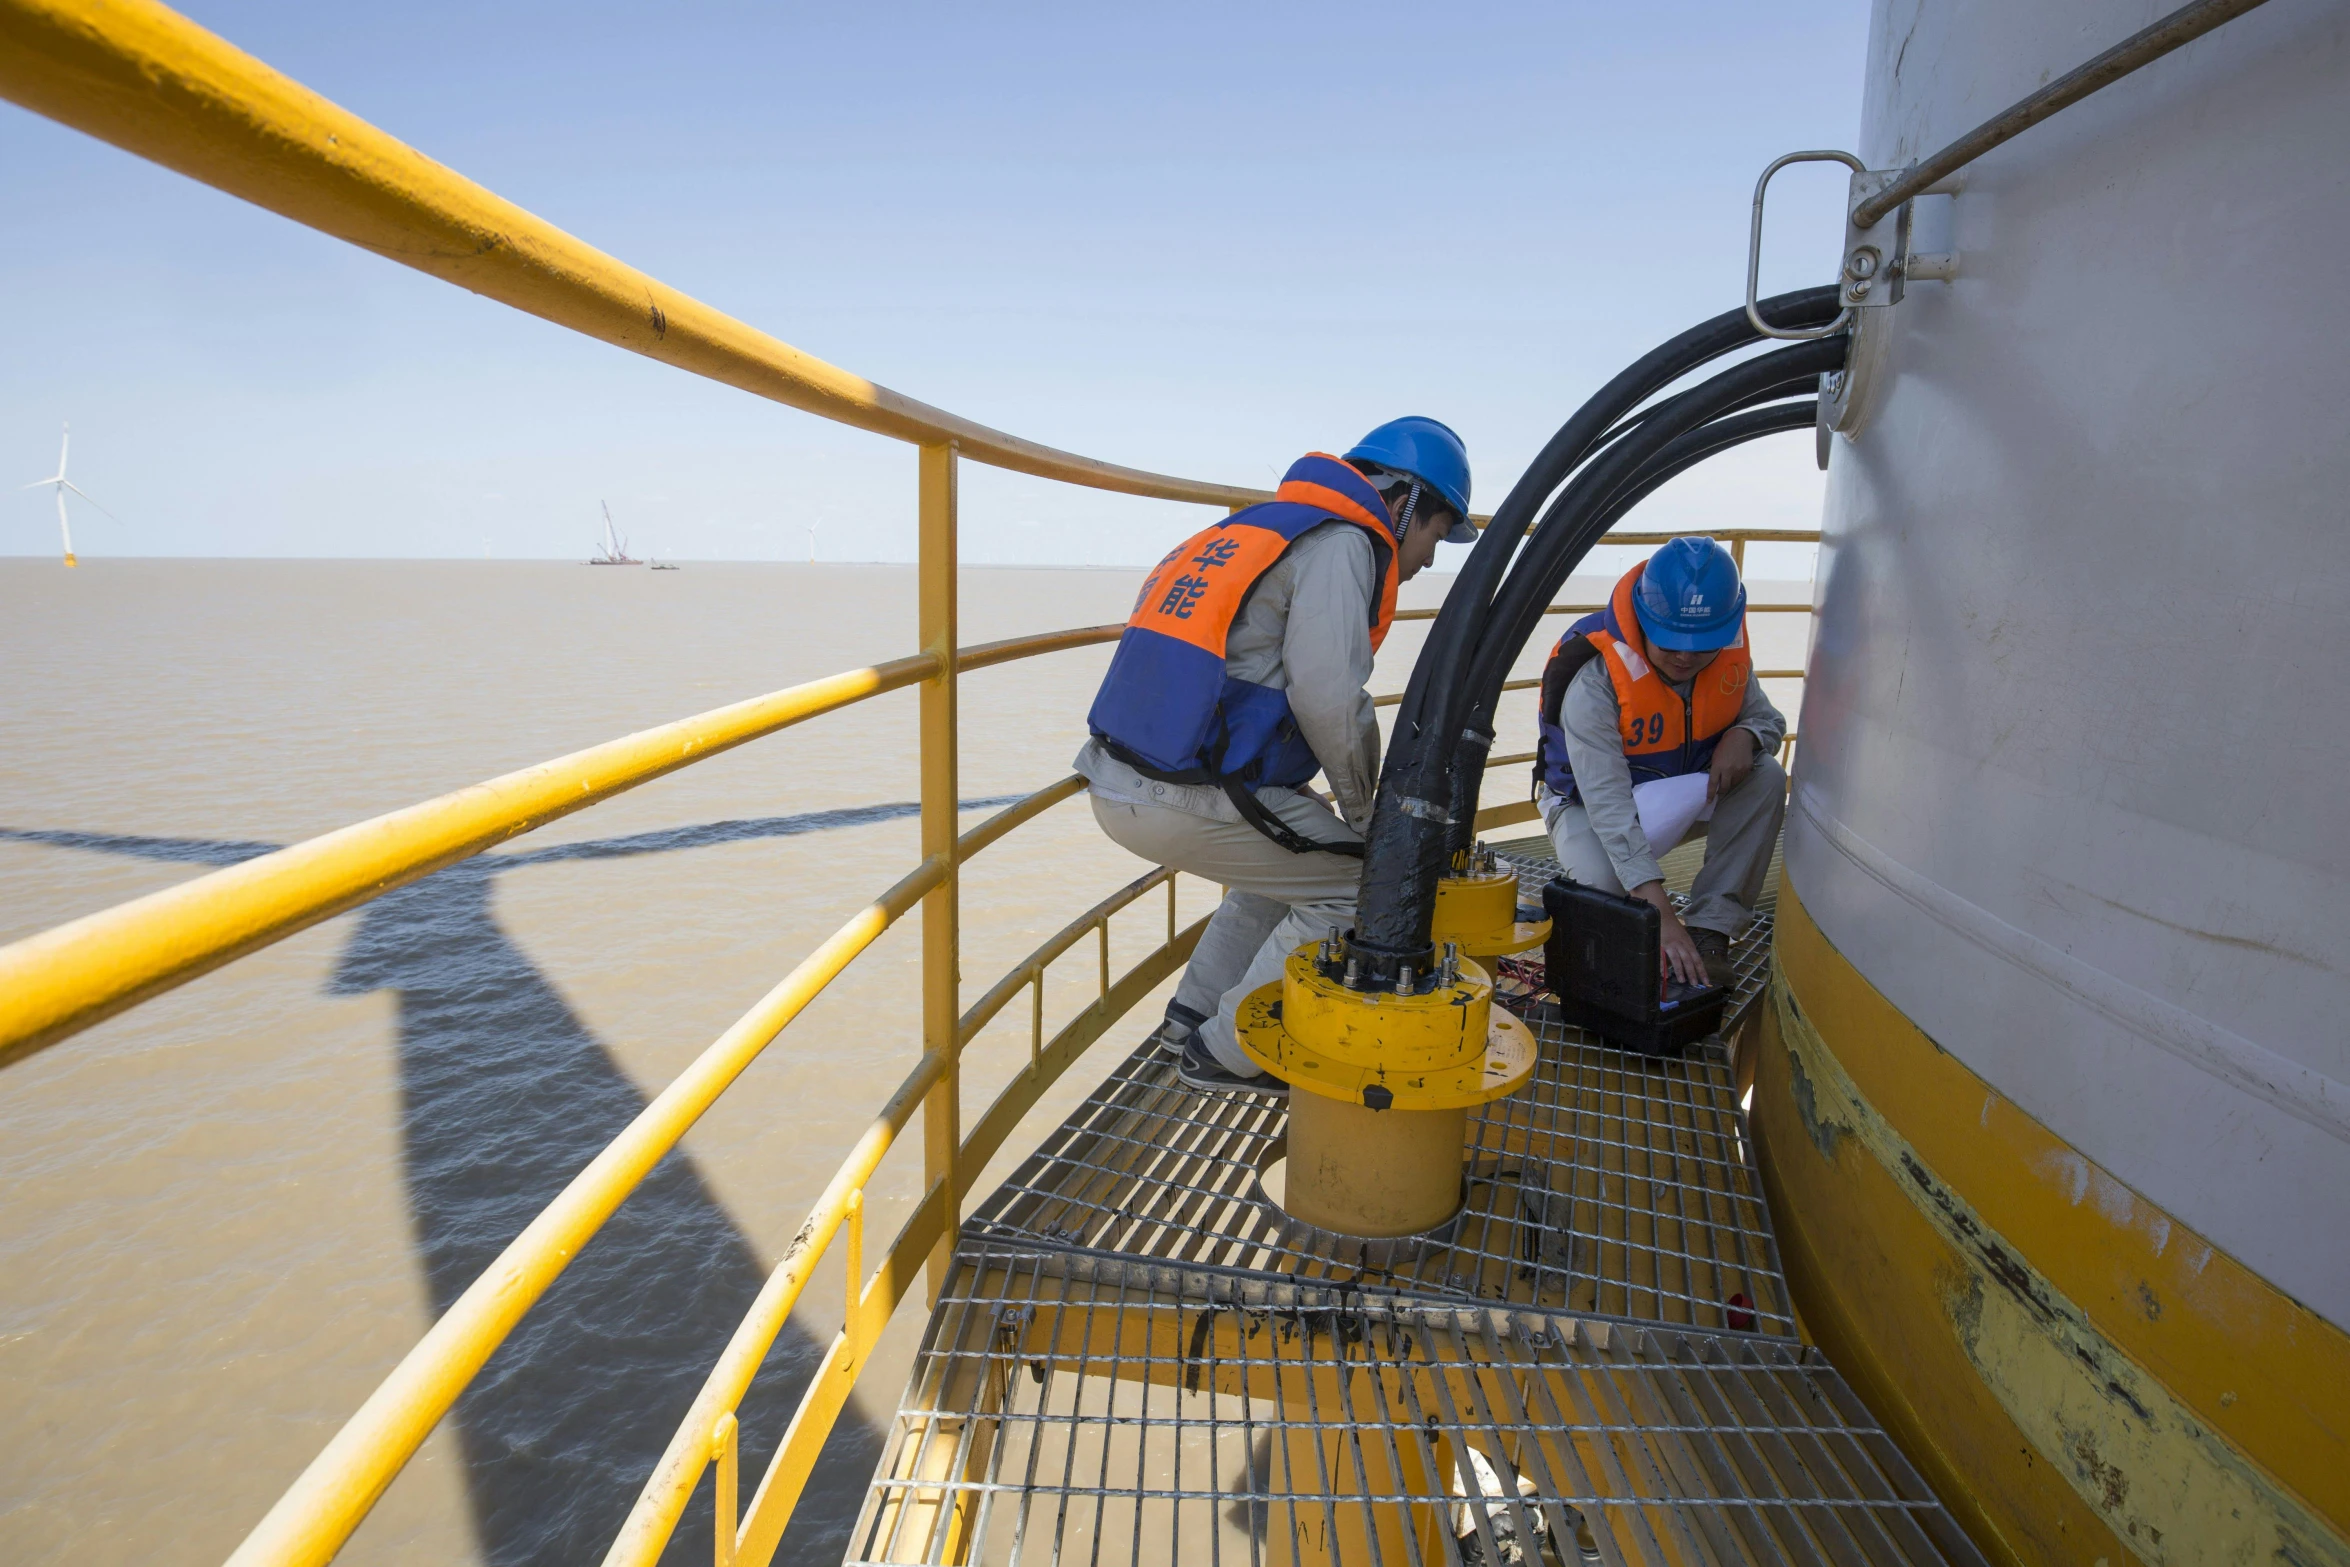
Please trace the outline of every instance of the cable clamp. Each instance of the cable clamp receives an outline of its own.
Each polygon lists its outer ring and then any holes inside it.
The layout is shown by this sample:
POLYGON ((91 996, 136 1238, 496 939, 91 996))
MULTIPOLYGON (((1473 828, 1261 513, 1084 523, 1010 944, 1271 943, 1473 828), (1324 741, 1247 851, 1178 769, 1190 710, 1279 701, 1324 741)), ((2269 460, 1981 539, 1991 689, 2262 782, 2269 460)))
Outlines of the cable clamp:
POLYGON ((1398 806, 1407 815, 1420 819, 1449 825, 1452 817, 1448 807, 1427 800, 1409 796, 1399 796, 1398 806))

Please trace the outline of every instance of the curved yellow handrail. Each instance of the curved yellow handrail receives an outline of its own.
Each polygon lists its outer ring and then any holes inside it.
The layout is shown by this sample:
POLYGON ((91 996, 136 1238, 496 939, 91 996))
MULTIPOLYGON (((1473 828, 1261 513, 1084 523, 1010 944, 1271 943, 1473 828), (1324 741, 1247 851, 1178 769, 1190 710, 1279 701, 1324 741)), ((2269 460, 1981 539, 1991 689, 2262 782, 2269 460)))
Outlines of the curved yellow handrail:
MULTIPOLYGON (((937 659, 920 654, 806 683, 617 739, 305 841, 257 859, 213 872, 0 948, 0 1067, 252 951, 494 845, 691 763, 811 718, 936 676, 937 659)), ((956 659, 958 672, 1115 639, 1120 626, 1076 628, 963 649, 956 659)))
MULTIPOLYGON (((711 1438, 736 1409, 831 1242, 845 1224, 851 1227, 846 1321, 772 1459, 752 1504, 739 1548, 745 1561, 763 1561, 774 1545, 828 1433, 841 1399, 931 1241, 938 1192, 926 1193, 869 1282, 861 1265, 861 1192, 945 1066, 927 1052, 851 1149, 722 1351, 606 1554, 603 1567, 646 1567, 658 1560, 715 1451, 711 1438)), ((997 1151, 1003 1136, 1076 1054, 1126 1008, 1097 1005, 1071 1022, 1052 1043, 1035 1040, 1031 1068, 1007 1086, 962 1143, 961 1163, 976 1169, 997 1151)), ((1159 885, 1171 885, 1175 872, 1160 866, 1100 902, 1051 937, 962 1015, 957 1038, 966 1044, 1025 986, 1038 983, 1043 969, 1088 933, 1159 885)), ((1190 952, 1206 920, 1176 932, 1171 912, 1167 942, 1120 982, 1128 993, 1147 989, 1190 952)), ((1084 783, 1074 777, 1029 799, 1066 798, 1084 783)), ((735 1527, 730 1509, 721 1508, 719 1530, 735 1527)))
POLYGON ((915 443, 959 443, 962 456, 1002 468, 1100 489, 1171 500, 1237 507, 1267 497, 1264 491, 1177 478, 1090 459, 998 431, 892 391, 812 356, 660 283, 457 174, 153 0, 7 0, 0 4, 0 96, 329 235, 597 339, 834 421, 915 443))
MULTIPOLYGON (((697 1057, 533 1219, 435 1323, 287 1490, 229 1560, 238 1567, 329 1561, 494 1351, 562 1270, 711 1104, 846 966, 948 874, 947 861, 928 858, 840 928, 697 1057)), ((1021 802, 958 839, 954 860, 961 860, 1072 790, 1065 780, 1021 802)), ((916 1074, 926 1085, 945 1064, 927 1055, 916 1074)))

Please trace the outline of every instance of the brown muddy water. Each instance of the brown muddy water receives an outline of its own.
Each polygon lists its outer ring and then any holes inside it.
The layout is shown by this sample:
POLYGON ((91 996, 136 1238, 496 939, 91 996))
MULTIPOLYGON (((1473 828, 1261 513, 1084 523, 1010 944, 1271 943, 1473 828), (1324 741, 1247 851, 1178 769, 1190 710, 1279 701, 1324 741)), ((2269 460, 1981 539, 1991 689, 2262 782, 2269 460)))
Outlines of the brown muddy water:
MULTIPOLYGON (((206 1563, 221 1560, 448 1302, 646 1101, 810 949, 916 861, 915 693, 901 691, 709 760, 255 954, 0 1074, 0 1534, 10 1563, 206 1563)), ((900 566, 692 565, 675 572, 516 563, 53 561, 0 559, 0 941, 8 941, 307 836, 659 722, 914 648, 914 577, 900 566)), ((919 917, 908 917, 777 1040, 560 1279, 398 1479, 343 1556, 350 1563, 597 1561, 721 1345, 848 1147, 918 1055, 919 917)), ((1101 839, 1075 800, 991 851, 965 872, 963 994, 967 1003, 1076 914, 1147 868, 1101 839)), ((971 801, 1021 794, 1066 774, 1106 646, 979 672, 963 682, 962 794, 971 801)), ((922 1325, 917 1301, 904 1307, 846 1411, 779 1560, 837 1560, 922 1325)), ((961 587, 965 642, 1123 618, 1140 572, 972 569, 961 587)), ((841 1315, 838 1246, 772 1353, 743 1412, 746 1475, 757 1475, 841 1315)), ((1156 996, 1076 1066, 976 1185, 991 1186, 1158 1016, 1156 996)), ((1026 1059, 1027 1008, 1016 1005, 966 1056, 964 1113, 973 1118, 1026 1059)), ((887 1161, 867 1200, 876 1250, 904 1216, 921 1178, 918 1134, 887 1161)), ((1052 975, 1047 1027, 1091 1000, 1095 965, 1084 943, 1052 975)), ((1114 959, 1122 970, 1163 936, 1163 900, 1121 919, 1114 959)), ((1401 688, 1422 628, 1401 626, 1381 655, 1377 690, 1401 688)), ((708 1559, 707 1481, 668 1559, 708 1559)), ((1530 748, 1531 697, 1511 697, 1499 750, 1530 748)), ((1765 664, 1801 662, 1800 620, 1759 644, 1765 664)), ((1207 912, 1215 888, 1185 883, 1181 917, 1207 912)), ((1407 587, 1405 603, 1434 604, 1449 578, 1407 587)), ((1523 793, 1516 768, 1495 777, 1488 802, 1523 793)))

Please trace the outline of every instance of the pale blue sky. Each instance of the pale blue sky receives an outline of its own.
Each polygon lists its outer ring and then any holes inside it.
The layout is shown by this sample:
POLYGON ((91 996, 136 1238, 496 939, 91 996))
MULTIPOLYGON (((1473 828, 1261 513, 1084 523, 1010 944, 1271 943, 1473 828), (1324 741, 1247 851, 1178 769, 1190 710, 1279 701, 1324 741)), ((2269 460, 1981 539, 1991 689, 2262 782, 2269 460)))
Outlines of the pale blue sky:
MULTIPOLYGON (((1854 142, 1867 12, 1864 1, 1446 6, 904 6, 316 5, 216 0, 187 7, 194 19, 488 187, 694 295, 856 372, 1015 433, 1133 465, 1262 485, 1302 449, 1339 447, 1384 416, 1427 412, 1465 433, 1486 507, 1579 400, 1634 355, 1740 297, 1751 182, 1778 152, 1854 142)), ((9 106, 0 105, 0 286, 14 306, 0 385, 0 481, 50 473, 62 419, 75 426, 73 476, 126 521, 76 520, 86 554, 578 557, 606 498, 639 549, 689 559, 806 558, 810 522, 826 559, 911 557, 912 453, 593 343, 319 236, 9 106)), ((971 468, 965 486, 967 560, 1144 563, 1206 515, 971 468)), ((1699 470, 1650 502, 1659 525, 1815 522, 1819 489, 1806 437, 1783 437, 1699 470)), ((1766 289, 1824 281, 1834 265, 1838 175, 1798 169, 1776 186, 1766 289)), ((54 553, 55 517, 45 492, 0 503, 0 553, 54 553)))

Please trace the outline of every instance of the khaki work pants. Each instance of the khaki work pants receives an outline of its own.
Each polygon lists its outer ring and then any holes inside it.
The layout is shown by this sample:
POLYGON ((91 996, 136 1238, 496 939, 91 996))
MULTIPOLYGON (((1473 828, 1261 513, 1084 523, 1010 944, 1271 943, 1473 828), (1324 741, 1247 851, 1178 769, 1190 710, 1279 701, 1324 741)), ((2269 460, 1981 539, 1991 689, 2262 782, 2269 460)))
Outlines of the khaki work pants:
MULTIPOLYGON (((1686 926, 1713 930, 1733 939, 1745 930, 1761 894, 1786 807, 1786 772, 1776 758, 1759 754, 1748 777, 1736 788, 1716 800, 1710 821, 1698 823, 1693 834, 1705 837, 1707 854, 1681 915, 1686 926)), ((1581 804, 1558 805, 1546 795, 1546 827, 1564 875, 1577 884, 1620 894, 1627 893, 1581 804)))
MULTIPOLYGON (((1234 1020, 1241 1001, 1255 988, 1279 979, 1285 959, 1299 945, 1353 926, 1362 860, 1334 853, 1292 853, 1244 823, 1217 820, 1164 806, 1113 801, 1090 796, 1096 820, 1109 838, 1138 856, 1226 886, 1230 890, 1211 918, 1178 987, 1175 1001, 1208 1020, 1200 1028, 1204 1045, 1227 1070, 1251 1076, 1259 1070, 1238 1048, 1234 1020)), ((1353 838, 1335 812, 1327 812, 1327 825, 1289 824, 1312 836, 1336 841, 1353 838)))

